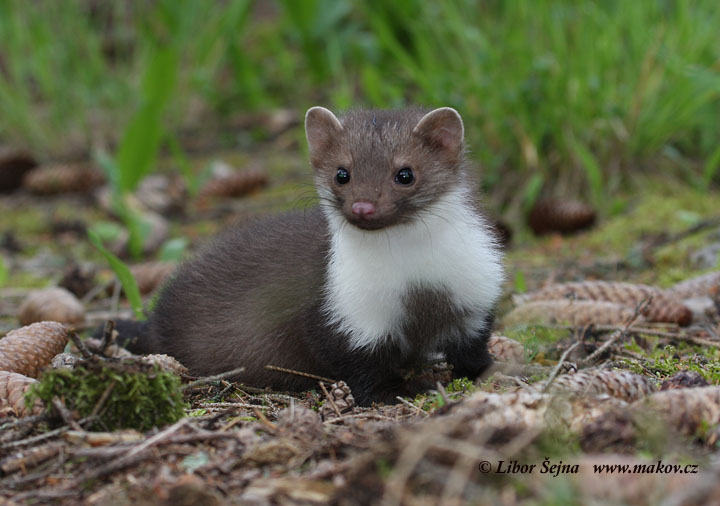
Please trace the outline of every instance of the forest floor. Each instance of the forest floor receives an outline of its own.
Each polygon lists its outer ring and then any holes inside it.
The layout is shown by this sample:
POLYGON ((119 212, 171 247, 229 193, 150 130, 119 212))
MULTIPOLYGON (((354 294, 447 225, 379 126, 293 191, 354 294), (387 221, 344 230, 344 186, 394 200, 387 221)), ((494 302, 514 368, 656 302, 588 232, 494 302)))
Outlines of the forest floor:
MULTIPOLYGON (((150 430, 89 431, 90 425, 74 411, 0 420, 0 504, 327 504, 659 504, 710 504, 720 499, 717 424, 720 420, 720 311, 717 284, 690 296, 672 291, 676 283, 720 269, 720 195, 694 189, 660 177, 641 176, 635 186, 642 189, 614 199, 622 204, 603 214, 594 227, 577 235, 535 237, 518 225, 506 255, 508 280, 497 323, 492 349, 498 361, 485 379, 439 383, 437 392, 370 408, 355 407, 343 386, 319 384, 315 390, 301 394, 260 390, 220 378, 188 385, 193 379, 184 377, 184 418, 150 430), (643 284, 644 289, 613 285, 624 305, 619 317, 607 316, 618 308, 590 308, 590 317, 548 306, 542 314, 513 312, 513 294, 527 294, 565 282, 593 283, 599 281, 643 284), (694 314, 690 326, 644 319, 652 297, 687 306, 694 314)), ((86 240, 87 227, 113 234, 118 222, 97 201, 98 190, 53 194, 21 189, 0 195, 0 251, 5 279, 0 285, 0 334, 16 329, 22 301, 33 291, 58 284, 79 289, 85 315, 77 330, 87 334, 108 319, 133 315, 102 255, 86 240)), ((262 171, 269 183, 240 198, 191 199, 183 195, 162 210, 165 245, 149 245, 142 262, 178 259, 184 237, 192 250, 225 226, 260 215, 313 203, 305 159, 297 153, 300 136, 292 129, 278 141, 281 148, 244 155, 221 153, 192 162, 201 169, 217 159, 237 169, 262 171)), ((432 374, 447 377, 447 366, 436 364, 432 374)), ((70 342, 66 350, 79 354, 70 342)))

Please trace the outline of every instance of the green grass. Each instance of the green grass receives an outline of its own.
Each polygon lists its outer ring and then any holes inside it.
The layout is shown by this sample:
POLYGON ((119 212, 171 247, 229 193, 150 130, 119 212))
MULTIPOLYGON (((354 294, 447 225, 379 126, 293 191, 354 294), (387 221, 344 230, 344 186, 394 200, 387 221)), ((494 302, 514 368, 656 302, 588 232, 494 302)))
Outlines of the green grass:
POLYGON ((505 186, 513 189, 495 196, 499 207, 520 206, 562 178, 564 190, 580 191, 601 207, 632 170, 654 167, 659 159, 702 189, 710 187, 718 178, 720 125, 720 47, 717 43, 720 7, 714 0, 641 2, 549 0, 398 2, 334 0, 195 2, 191 0, 102 3, 91 12, 85 0, 23 2, 19 0, 0 0, 0 68, 0 138, 33 146, 48 156, 76 144, 86 148, 102 136, 121 142, 116 157, 121 189, 130 188, 153 167, 159 148, 172 145, 179 127, 196 122, 190 108, 200 106, 219 118, 243 111, 275 107, 305 108, 318 102, 337 109, 357 105, 392 107, 413 103, 456 106, 464 115, 473 156, 482 164, 485 187, 505 186))

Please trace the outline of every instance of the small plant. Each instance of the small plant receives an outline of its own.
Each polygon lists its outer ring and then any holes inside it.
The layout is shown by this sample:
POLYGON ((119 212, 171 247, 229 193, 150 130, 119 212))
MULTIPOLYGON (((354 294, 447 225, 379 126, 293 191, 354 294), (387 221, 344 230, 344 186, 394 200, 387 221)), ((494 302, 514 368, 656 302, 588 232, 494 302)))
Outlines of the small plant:
POLYGON ((141 295, 137 283, 128 266, 121 260, 103 246, 100 238, 96 232, 92 230, 88 230, 88 237, 91 242, 100 252, 108 262, 111 268, 118 278, 129 301, 136 317, 141 320, 145 319, 141 295))

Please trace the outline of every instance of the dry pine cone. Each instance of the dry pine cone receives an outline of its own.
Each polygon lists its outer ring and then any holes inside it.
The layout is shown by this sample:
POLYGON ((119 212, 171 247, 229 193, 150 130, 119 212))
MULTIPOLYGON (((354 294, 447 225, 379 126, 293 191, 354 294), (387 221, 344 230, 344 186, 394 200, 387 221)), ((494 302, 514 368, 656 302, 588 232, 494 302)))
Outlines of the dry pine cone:
POLYGON ((344 381, 340 381, 331 385, 328 390, 329 397, 322 407, 320 413, 325 420, 339 416, 335 408, 342 414, 350 411, 354 408, 355 404, 354 398, 348 385, 344 381))
POLYGON ((11 331, 4 338, 0 339, 0 370, 16 373, 31 377, 37 377, 41 370, 50 363, 55 355, 62 352, 68 340, 68 332, 66 327, 60 323, 47 321, 34 324, 11 331))
POLYGON ((141 294, 144 295, 151 293, 160 286, 169 274, 176 268, 176 264, 172 262, 168 262, 156 261, 133 265, 130 269, 135 279, 141 294))
POLYGON ((715 296, 720 290, 720 271, 715 271, 686 280, 678 283, 669 288, 666 292, 670 295, 678 299, 686 299, 698 297, 715 296))
POLYGON ((37 165, 31 154, 25 151, 11 148, 3 145, 0 149, 0 192, 7 192, 12 191, 20 187, 26 173, 37 165))
POLYGON ((268 180, 267 175, 263 172, 256 170, 235 173, 208 181, 198 194, 198 201, 203 202, 210 198, 221 197, 241 197, 267 184, 268 180))
POLYGON ((521 363, 526 362, 526 355, 523 345, 517 341, 501 335, 491 335, 488 341, 488 346, 489 350, 499 361, 521 363))
POLYGON ((668 297, 663 291, 652 286, 620 282, 590 281, 580 282, 556 283, 534 292, 517 297, 518 300, 527 301, 568 299, 573 300, 581 300, 604 301, 622 304, 633 309, 646 298, 652 297, 652 301, 643 314, 648 321, 674 323, 685 326, 691 323, 693 313, 684 305, 668 297))
MULTIPOLYGON (((592 324, 599 325, 625 325, 635 314, 634 309, 624 305, 612 302, 562 299, 564 300, 540 300, 524 303, 514 309, 502 319, 505 326, 515 326, 525 324, 567 324, 575 326, 583 326, 592 324)), ((635 322, 643 322, 644 318, 638 317, 635 322)))
POLYGON ((713 426, 720 423, 720 386, 707 386, 698 388, 665 390, 654 394, 641 401, 633 403, 633 407, 640 416, 647 414, 648 409, 660 415, 664 421, 683 434, 690 436, 695 435, 698 429, 705 426, 713 426))
POLYGON ((38 381, 21 374, 5 371, 0 371, 0 416, 10 413, 20 417, 32 414, 39 414, 42 410, 42 405, 38 402, 33 406, 29 408, 26 406, 24 397, 29 388, 38 381))
MULTIPOLYGON (((140 358, 141 361, 146 363, 155 365, 165 371, 173 373, 177 375, 189 375, 188 369, 177 360, 175 358, 165 354, 148 354, 150 355, 145 355, 140 358)), ((134 360, 134 356, 130 358, 134 360)))
POLYGON ((576 373, 557 376, 550 386, 548 392, 562 392, 585 396, 608 395, 628 402, 632 402, 645 397, 657 391, 655 384, 648 378, 628 371, 597 369, 586 369, 576 373))
POLYGON ((54 287, 31 292, 20 305, 18 317, 20 324, 25 325, 45 321, 52 321, 64 323, 71 325, 79 325, 83 323, 85 318, 84 305, 71 293, 64 288, 54 287))
POLYGON ((106 182, 104 175, 101 171, 84 164, 57 164, 37 167, 25 175, 23 182, 24 187, 33 194, 42 195, 81 192, 89 192, 106 182))
POLYGON ((531 228, 535 234, 540 235, 548 233, 556 232, 564 234, 572 233, 589 227, 593 225, 595 221, 595 212, 591 207, 584 203, 575 200, 555 199, 544 199, 536 202, 531 211, 528 220, 531 228))

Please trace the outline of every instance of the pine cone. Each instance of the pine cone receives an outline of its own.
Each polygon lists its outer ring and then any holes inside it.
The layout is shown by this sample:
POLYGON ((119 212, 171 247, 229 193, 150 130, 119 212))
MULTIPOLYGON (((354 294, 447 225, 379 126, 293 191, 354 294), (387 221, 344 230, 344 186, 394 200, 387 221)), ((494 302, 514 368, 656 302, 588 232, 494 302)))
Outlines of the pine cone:
POLYGON ((267 175, 263 172, 258 170, 247 171, 234 173, 227 176, 212 179, 206 183, 197 196, 199 202, 203 203, 211 198, 222 197, 240 197, 250 193, 255 190, 266 185, 268 181, 267 175))
POLYGON ((508 362, 522 363, 526 362, 526 355, 523 345, 517 341, 501 335, 491 335, 488 341, 488 347, 490 352, 495 356, 497 360, 508 362))
POLYGON ((165 262, 157 261, 133 265, 130 269, 137 283, 140 294, 145 295, 154 292, 163 282, 169 274, 173 272, 177 265, 175 262, 165 262))
POLYGON ((339 382, 332 384, 328 390, 330 397, 323 405, 320 412, 324 420, 335 418, 338 414, 333 406, 333 402, 337 408, 341 414, 351 411, 354 408, 355 404, 354 398, 348 385, 343 381, 339 381, 339 382))
POLYGON ((603 301, 622 304, 633 309, 642 301, 652 296, 652 300, 643 315, 648 321, 674 323, 685 326, 692 321, 692 313, 689 308, 670 298, 661 290, 652 286, 620 282, 590 281, 580 282, 556 283, 536 291, 516 297, 520 301, 557 300, 561 299, 603 301))
POLYGON ((529 225, 535 234, 540 235, 555 232, 566 234, 572 233, 592 226, 595 221, 595 212, 590 206, 580 201, 560 199, 544 199, 536 202, 531 211, 528 219, 529 225))
MULTIPOLYGON (((634 316, 635 312, 633 308, 617 303, 601 301, 573 300, 563 299, 565 300, 538 300, 525 303, 515 308, 502 319, 505 326, 515 326, 523 324, 567 324, 575 326, 583 326, 592 324, 599 325, 624 325, 634 316)), ((645 321, 643 317, 639 316, 635 322, 645 321)))
POLYGON ((31 377, 37 377, 41 370, 49 364, 55 355, 62 352, 68 340, 68 332, 66 327, 60 323, 47 321, 37 323, 11 331, 4 338, 0 339, 0 370, 25 375, 31 377))
POLYGON ((181 212, 187 199, 187 189, 184 178, 178 175, 173 175, 153 174, 143 179, 135 192, 136 198, 145 208, 162 215, 177 213, 181 212))
POLYGON ((31 292, 20 305, 18 319, 22 325, 28 325, 36 322, 51 321, 66 323, 70 325, 79 325, 84 322, 85 314, 84 306, 73 294, 63 288, 54 287, 31 292))
POLYGON ((37 165, 36 161, 29 152, 23 150, 15 149, 3 145, 0 149, 0 192, 9 192, 19 188, 22 184, 25 174, 37 165))
POLYGON ((78 297, 83 297, 95 287, 95 280, 96 270, 93 265, 87 265, 71 264, 66 267, 61 280, 59 286, 66 289, 74 295, 78 297))
POLYGON ((658 414, 669 424, 681 433, 690 436, 694 436, 699 428, 717 425, 720 421, 720 386, 707 386, 698 388, 668 390, 655 393, 646 399, 633 403, 632 407, 642 416, 649 409, 658 414))
POLYGON ((712 296, 715 293, 720 290, 720 271, 714 271, 677 283, 665 291, 671 296, 677 299, 686 299, 698 297, 712 296))
POLYGON ((661 387, 662 391, 668 390, 709 386, 709 384, 702 375, 697 372, 691 371, 681 371, 676 373, 662 382, 661 387))
POLYGON ((8 412, 20 417, 34 414, 38 414, 42 412, 42 404, 37 401, 33 407, 26 406, 24 397, 26 393, 32 385, 37 383, 37 380, 17 373, 0 370, 0 417, 8 412))
POLYGON ((105 182, 105 175, 100 171, 84 164, 54 164, 35 168, 24 177, 23 186, 33 194, 42 195, 91 191, 105 182))
POLYGON ((552 383, 548 391, 570 393, 583 396, 591 396, 608 395, 628 402, 632 402, 645 397, 657 391, 655 384, 647 377, 632 373, 627 371, 599 369, 586 369, 576 373, 558 376, 552 383))
MULTIPOLYGON (((189 375, 188 369, 177 360, 175 358, 165 354, 148 354, 150 355, 145 355, 140 358, 141 361, 150 364, 156 365, 165 371, 173 373, 177 375, 189 375)), ((135 357, 130 357, 131 360, 135 360, 135 357)))

